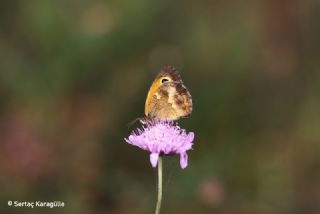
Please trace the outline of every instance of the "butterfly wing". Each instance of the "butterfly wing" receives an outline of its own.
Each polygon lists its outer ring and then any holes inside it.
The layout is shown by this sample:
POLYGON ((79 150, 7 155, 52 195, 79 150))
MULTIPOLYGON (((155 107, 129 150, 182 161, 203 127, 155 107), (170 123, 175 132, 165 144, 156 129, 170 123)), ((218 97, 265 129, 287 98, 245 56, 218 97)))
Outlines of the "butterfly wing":
POLYGON ((163 84, 159 86, 153 95, 151 95, 150 99, 146 108, 146 116, 162 120, 176 120, 182 117, 185 117, 191 114, 192 110, 192 99, 190 94, 186 87, 184 86, 182 81, 174 81, 168 82, 163 84))

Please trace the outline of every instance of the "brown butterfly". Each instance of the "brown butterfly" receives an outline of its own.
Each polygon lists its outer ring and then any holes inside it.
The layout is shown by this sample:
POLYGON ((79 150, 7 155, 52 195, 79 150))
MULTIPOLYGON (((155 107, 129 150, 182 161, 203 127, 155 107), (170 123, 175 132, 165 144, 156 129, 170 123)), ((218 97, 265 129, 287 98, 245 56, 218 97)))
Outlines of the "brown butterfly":
POLYGON ((166 120, 170 121, 177 120, 182 117, 186 117, 190 115, 192 111, 192 99, 190 94, 183 82, 178 71, 172 66, 165 66, 159 73, 156 77, 151 86, 148 93, 145 104, 145 114, 148 118, 152 118, 162 120, 166 120))

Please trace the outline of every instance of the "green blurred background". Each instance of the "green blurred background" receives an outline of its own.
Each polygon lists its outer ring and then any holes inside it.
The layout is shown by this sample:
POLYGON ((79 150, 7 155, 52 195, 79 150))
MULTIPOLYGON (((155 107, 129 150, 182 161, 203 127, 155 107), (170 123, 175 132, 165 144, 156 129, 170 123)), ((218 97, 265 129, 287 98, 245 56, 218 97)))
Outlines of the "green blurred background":
POLYGON ((0 2, 0 213, 97 213, 126 214, 153 213, 156 199, 156 170, 151 167, 148 153, 126 144, 124 140, 137 125, 127 126, 131 121, 143 115, 146 94, 155 75, 164 65, 171 64, 177 67, 193 97, 194 109, 192 116, 179 122, 181 126, 196 133, 194 149, 189 152, 189 167, 181 171, 177 157, 166 158, 164 199, 162 213, 276 214, 320 213, 320 38, 320 2, 313 0, 230 1, 214 0, 159 1, 141 0, 134 1, 64 0, 49 1, 45 0, 24 1, 12 0, 0 2), (7 205, 7 200, 32 201, 65 201, 65 208, 12 208, 7 205))

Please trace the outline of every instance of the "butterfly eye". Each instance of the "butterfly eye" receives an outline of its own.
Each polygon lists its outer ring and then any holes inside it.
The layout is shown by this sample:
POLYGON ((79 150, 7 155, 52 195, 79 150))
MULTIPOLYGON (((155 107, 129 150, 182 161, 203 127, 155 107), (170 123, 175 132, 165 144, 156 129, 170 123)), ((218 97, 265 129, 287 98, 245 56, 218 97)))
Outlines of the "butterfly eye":
POLYGON ((161 83, 164 83, 170 81, 166 78, 163 78, 161 81, 161 83))

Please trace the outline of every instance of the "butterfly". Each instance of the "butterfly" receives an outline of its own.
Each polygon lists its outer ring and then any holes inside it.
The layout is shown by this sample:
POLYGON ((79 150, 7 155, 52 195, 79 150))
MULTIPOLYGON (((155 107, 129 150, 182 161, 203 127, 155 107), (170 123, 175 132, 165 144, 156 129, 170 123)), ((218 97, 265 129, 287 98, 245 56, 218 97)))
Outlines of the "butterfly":
POLYGON ((190 115, 192 111, 192 99, 191 95, 188 90, 184 84, 178 71, 172 66, 165 66, 159 73, 156 77, 151 86, 147 95, 145 106, 145 114, 147 118, 162 120, 171 121, 177 120, 183 117, 186 117, 190 115))

